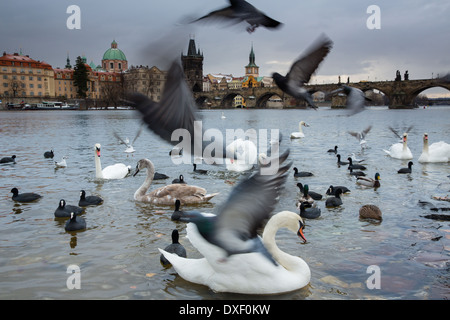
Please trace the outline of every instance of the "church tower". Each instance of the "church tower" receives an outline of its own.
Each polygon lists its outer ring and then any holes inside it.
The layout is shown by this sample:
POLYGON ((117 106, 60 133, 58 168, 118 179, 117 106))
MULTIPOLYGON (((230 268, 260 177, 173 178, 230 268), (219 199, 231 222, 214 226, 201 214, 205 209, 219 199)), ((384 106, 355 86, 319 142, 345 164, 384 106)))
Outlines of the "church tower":
POLYGON ((69 55, 68 53, 65 67, 67 69, 72 69, 72 67, 70 63, 69 55))
POLYGON ((256 65, 255 60, 255 56, 253 48, 253 44, 252 43, 251 50, 251 51, 249 55, 249 63, 246 67, 245 65, 245 74, 247 77, 252 76, 255 78, 259 77, 259 66, 256 65))
POLYGON ((195 40, 190 38, 187 55, 182 54, 181 59, 183 68, 189 88, 194 92, 203 92, 203 54, 198 50, 196 48, 195 40))

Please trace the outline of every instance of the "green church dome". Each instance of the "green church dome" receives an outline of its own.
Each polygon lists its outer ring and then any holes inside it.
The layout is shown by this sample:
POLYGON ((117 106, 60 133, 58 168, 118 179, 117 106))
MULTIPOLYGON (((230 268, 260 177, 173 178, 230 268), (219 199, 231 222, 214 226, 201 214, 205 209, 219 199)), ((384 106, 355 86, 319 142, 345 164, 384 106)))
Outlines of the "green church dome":
POLYGON ((125 54, 119 49, 117 48, 117 44, 114 40, 111 44, 111 48, 107 49, 103 56, 103 60, 118 60, 127 61, 125 54))

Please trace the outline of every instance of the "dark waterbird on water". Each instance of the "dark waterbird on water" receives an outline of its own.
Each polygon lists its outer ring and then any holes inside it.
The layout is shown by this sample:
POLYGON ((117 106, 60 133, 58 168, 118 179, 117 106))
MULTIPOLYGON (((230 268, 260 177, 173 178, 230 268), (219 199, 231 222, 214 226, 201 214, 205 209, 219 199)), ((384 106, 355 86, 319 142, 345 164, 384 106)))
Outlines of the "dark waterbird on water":
POLYGON ((339 188, 337 188, 335 192, 334 196, 327 198, 325 204, 326 207, 335 207, 339 206, 343 204, 342 200, 340 197, 341 193, 342 195, 342 190, 339 188))
POLYGON ((86 220, 72 212, 70 215, 70 220, 68 220, 65 226, 65 230, 68 231, 75 231, 82 230, 86 229, 86 220))
POLYGON ((53 150, 48 151, 44 152, 44 157, 47 158, 53 158, 54 156, 54 154, 53 150))
POLYGON ((230 5, 221 9, 215 10, 191 22, 208 21, 212 21, 216 22, 219 21, 228 22, 231 24, 236 24, 246 21, 250 26, 246 30, 250 33, 254 32, 260 25, 270 29, 274 29, 280 27, 282 23, 269 17, 258 9, 246 1, 242 0, 229 0, 230 5))
POLYGON ((317 109, 312 99, 311 95, 304 86, 308 83, 320 64, 331 50, 333 43, 324 33, 310 46, 304 52, 292 65, 288 73, 284 76, 276 72, 272 76, 278 87, 284 92, 295 98, 305 100, 313 108, 317 109))
MULTIPOLYGON (((177 254, 178 256, 186 258, 187 256, 184 246, 179 243, 179 233, 177 229, 173 229, 171 236, 173 242, 166 247, 165 247, 164 251, 177 254)), ((163 254, 160 255, 160 260, 161 264, 165 267, 170 267, 171 265, 169 261, 165 258, 163 254)))
POLYGON ((398 173, 402 174, 403 173, 410 173, 412 172, 412 168, 413 162, 411 161, 408 162, 408 167, 406 168, 402 168, 398 170, 398 173))
POLYGON ((353 169, 365 170, 367 169, 364 165, 358 164, 353 164, 353 159, 350 157, 347 158, 347 159, 349 162, 348 170, 353 169))
POLYGON ((329 153, 333 153, 337 154, 338 150, 337 152, 338 146, 337 145, 332 149, 328 149, 327 152, 329 153))
POLYGON ((28 192, 30 193, 21 193, 20 195, 18 189, 14 187, 14 188, 11 189, 11 193, 13 193, 12 199, 15 201, 20 202, 31 202, 40 199, 42 196, 36 193, 28 192))
POLYGON ((306 177, 313 176, 313 173, 306 171, 298 171, 298 168, 295 167, 293 168, 294 172, 294 177, 306 177))
POLYGON ((11 157, 4 157, 0 159, 0 163, 15 163, 16 155, 12 155, 11 157))
POLYGON ((337 164, 340 165, 347 165, 349 164, 348 160, 347 162, 345 161, 341 161, 341 155, 339 154, 336 155, 337 159, 337 164))
POLYGON ((319 217, 321 214, 321 209, 317 207, 312 207, 310 203, 309 205, 307 202, 301 202, 299 207, 300 211, 300 216, 303 218, 311 219, 315 219, 319 217))
POLYGON ((58 207, 54 212, 54 216, 58 218, 63 218, 70 217, 72 212, 76 215, 82 214, 84 210, 83 208, 76 206, 72 205, 68 205, 64 199, 60 199, 58 207))
POLYGON ((181 202, 179 199, 176 199, 175 204, 175 208, 171 216, 171 220, 176 221, 181 220, 179 219, 185 215, 185 212, 182 210, 180 210, 181 202))
POLYGON ((335 195, 335 194, 338 188, 339 189, 344 193, 350 192, 350 191, 347 187, 343 186, 336 186, 330 185, 326 192, 327 195, 335 195))
POLYGON ((193 167, 193 172, 200 174, 207 174, 208 171, 203 169, 197 169, 197 166, 194 162, 193 167))
POLYGON ((99 205, 103 203, 103 199, 100 197, 94 195, 86 196, 86 194, 85 190, 81 190, 80 193, 80 197, 78 205, 84 207, 84 206, 99 205))
POLYGON ((179 175, 179 178, 174 179, 172 180, 172 184, 176 184, 177 183, 182 184, 186 184, 185 179, 184 181, 184 177, 183 175, 179 175))

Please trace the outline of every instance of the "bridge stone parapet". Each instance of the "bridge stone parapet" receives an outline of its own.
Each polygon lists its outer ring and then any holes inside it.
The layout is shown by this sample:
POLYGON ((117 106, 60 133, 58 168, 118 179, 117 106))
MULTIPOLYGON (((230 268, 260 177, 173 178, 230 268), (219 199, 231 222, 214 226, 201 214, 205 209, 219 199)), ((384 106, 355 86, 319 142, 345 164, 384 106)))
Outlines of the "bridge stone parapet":
MULTIPOLYGON (((286 94, 277 87, 260 87, 256 88, 247 88, 228 90, 217 90, 206 92, 194 92, 194 98, 199 106, 205 108, 234 108, 233 103, 233 99, 238 95, 243 97, 247 108, 267 108, 269 99, 273 96, 278 96, 281 100, 283 108, 300 107, 306 107, 306 103, 302 100, 298 100, 286 94)), ((450 90, 450 83, 445 83, 438 79, 420 79, 418 80, 390 81, 364 81, 346 84, 364 91, 377 90, 383 93, 389 99, 389 108, 414 108, 414 98, 423 91, 430 88, 437 87, 441 87, 450 90)), ((341 84, 336 83, 334 84, 315 84, 307 85, 306 89, 313 93, 318 92, 322 92, 327 95, 341 86, 341 84)), ((334 98, 330 97, 332 102, 332 106, 341 106, 345 105, 345 97, 334 98)))

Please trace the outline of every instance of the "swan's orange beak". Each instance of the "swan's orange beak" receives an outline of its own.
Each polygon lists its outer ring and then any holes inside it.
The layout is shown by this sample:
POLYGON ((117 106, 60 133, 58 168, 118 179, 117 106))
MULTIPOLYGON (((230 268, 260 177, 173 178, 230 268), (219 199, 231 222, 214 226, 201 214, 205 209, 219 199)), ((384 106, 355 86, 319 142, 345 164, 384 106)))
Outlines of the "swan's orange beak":
POLYGON ((96 151, 98 157, 100 157, 100 149, 97 148, 96 151))
POLYGON ((304 225, 301 221, 300 224, 300 226, 297 232, 297 234, 304 242, 305 244, 307 241, 303 233, 304 225))

